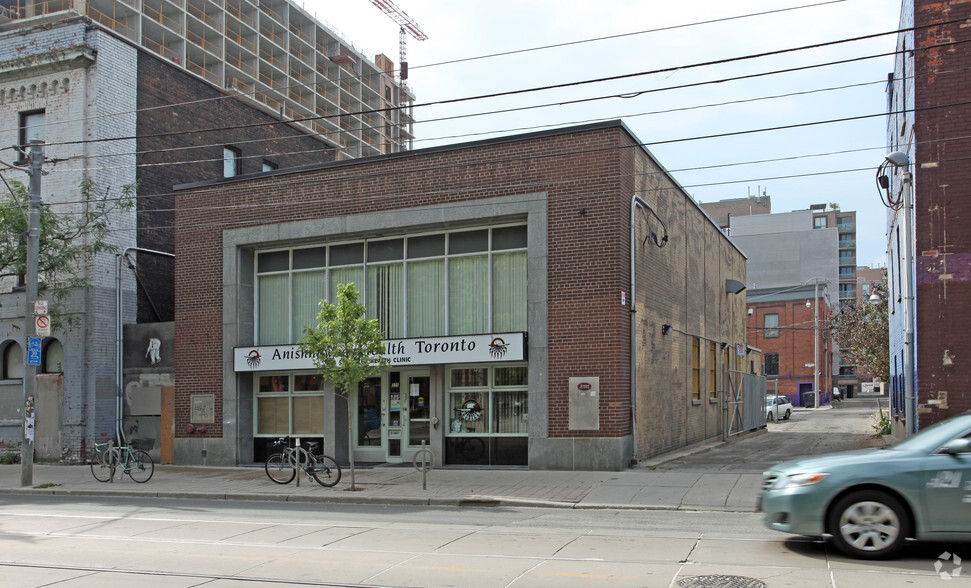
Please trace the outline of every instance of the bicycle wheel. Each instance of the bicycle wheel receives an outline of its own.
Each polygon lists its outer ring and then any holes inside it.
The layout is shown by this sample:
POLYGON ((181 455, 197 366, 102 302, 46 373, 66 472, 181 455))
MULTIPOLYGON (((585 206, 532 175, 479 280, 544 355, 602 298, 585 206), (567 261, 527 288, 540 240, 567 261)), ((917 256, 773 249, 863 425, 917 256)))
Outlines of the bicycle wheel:
POLYGON ((341 480, 341 468, 333 458, 325 455, 320 456, 313 456, 309 465, 309 472, 314 479, 321 485, 325 487, 333 487, 341 480))
POLYGON ((287 484, 293 480, 296 474, 296 470, 292 462, 281 453, 277 453, 269 456, 266 461, 265 466, 265 470, 269 478, 276 483, 281 484, 287 484))
POLYGON ((152 476, 154 472, 154 463, 150 455, 143 451, 137 450, 131 452, 131 459, 129 462, 130 468, 127 472, 132 480, 138 483, 143 483, 148 481, 152 476))
POLYGON ((96 454, 92 459, 90 466, 94 478, 100 482, 109 482, 114 476, 118 461, 117 450, 111 449, 104 452, 96 454))

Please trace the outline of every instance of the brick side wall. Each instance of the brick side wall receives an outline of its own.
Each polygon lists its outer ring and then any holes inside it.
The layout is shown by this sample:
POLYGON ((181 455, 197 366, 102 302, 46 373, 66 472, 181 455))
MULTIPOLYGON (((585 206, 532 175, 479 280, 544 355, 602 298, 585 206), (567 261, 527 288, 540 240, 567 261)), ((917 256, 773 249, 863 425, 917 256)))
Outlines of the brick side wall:
POLYGON ((917 27, 939 21, 965 19, 956 23, 918 30, 915 41, 917 49, 940 43, 965 43, 916 51, 915 128, 917 143, 914 168, 916 244, 914 251, 917 284, 916 317, 918 421, 920 429, 949 416, 971 409, 971 391, 968 386, 971 376, 971 344, 966 335, 971 329, 971 235, 967 228, 971 222, 971 138, 971 105, 963 104, 971 93, 971 80, 966 73, 971 64, 971 55, 966 44, 971 38, 971 1, 951 0, 942 2, 917 1, 914 13, 917 27))
MULTIPOLYGON (((173 253, 175 236, 172 189, 175 185, 223 177, 223 147, 232 145, 241 151, 243 174, 261 173, 264 159, 284 168, 334 161, 334 151, 325 143, 238 98, 229 95, 181 70, 152 54, 141 52, 138 57, 138 152, 142 154, 138 171, 139 190, 138 209, 139 213, 138 247, 173 253)), ((143 288, 149 289, 148 299, 144 289, 139 289, 139 322, 174 320, 173 263, 171 258, 140 252, 138 262, 143 288)))

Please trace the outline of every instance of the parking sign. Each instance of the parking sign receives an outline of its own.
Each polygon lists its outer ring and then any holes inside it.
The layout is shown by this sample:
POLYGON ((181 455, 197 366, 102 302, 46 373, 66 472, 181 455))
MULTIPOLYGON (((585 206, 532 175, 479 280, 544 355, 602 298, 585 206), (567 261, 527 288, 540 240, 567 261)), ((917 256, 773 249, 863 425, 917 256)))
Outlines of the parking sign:
POLYGON ((37 337, 28 337, 28 365, 39 366, 41 362, 41 338, 37 337))

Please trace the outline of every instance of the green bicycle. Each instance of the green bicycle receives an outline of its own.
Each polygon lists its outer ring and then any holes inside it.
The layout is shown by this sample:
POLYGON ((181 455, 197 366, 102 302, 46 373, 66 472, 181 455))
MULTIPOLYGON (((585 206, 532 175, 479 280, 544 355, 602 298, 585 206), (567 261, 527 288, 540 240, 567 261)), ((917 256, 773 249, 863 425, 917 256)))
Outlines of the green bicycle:
POLYGON ((95 479, 101 482, 108 482, 112 480, 117 470, 121 469, 123 474, 127 473, 132 480, 138 483, 147 482, 152 476, 154 472, 154 462, 148 453, 140 450, 135 450, 125 446, 115 446, 113 439, 103 443, 95 443, 95 451, 90 461, 90 468, 95 479))

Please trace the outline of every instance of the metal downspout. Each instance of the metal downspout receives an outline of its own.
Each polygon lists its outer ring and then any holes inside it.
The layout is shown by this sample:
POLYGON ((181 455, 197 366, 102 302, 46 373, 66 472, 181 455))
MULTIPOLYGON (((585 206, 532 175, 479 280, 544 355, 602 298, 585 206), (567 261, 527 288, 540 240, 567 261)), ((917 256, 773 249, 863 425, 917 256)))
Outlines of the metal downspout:
POLYGON ((630 265, 631 281, 630 290, 631 304, 630 308, 631 322, 631 349, 630 370, 631 390, 632 452, 635 459, 638 451, 637 441, 636 414, 636 377, 637 371, 636 367, 637 355, 635 314, 636 310, 636 251, 635 216, 637 207, 641 206, 653 212, 652 208, 636 194, 632 196, 631 205, 630 232, 630 265))

